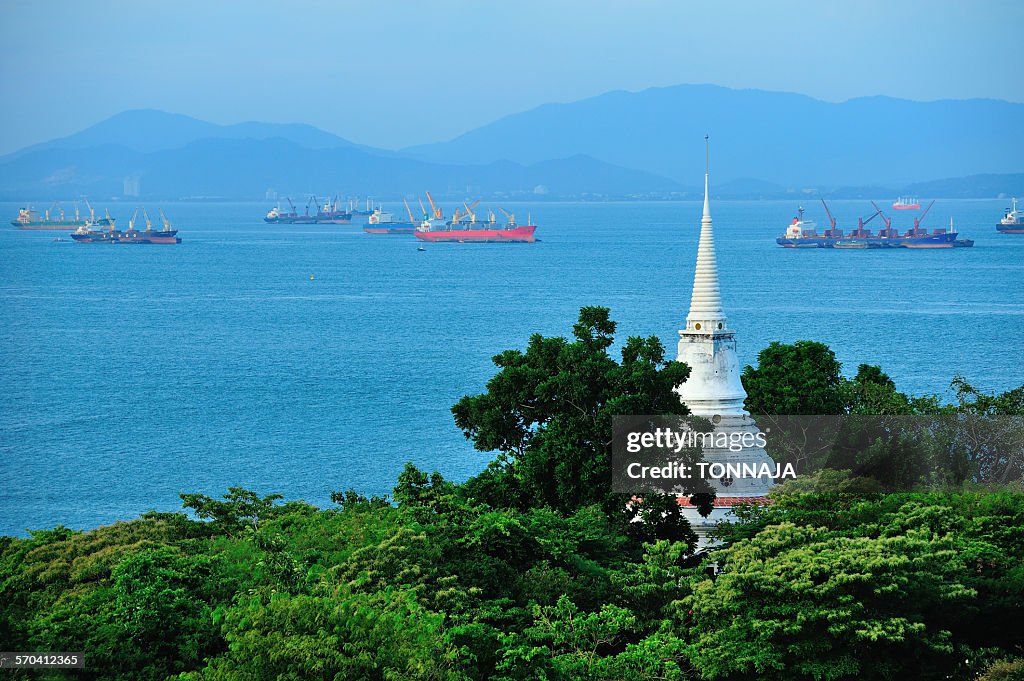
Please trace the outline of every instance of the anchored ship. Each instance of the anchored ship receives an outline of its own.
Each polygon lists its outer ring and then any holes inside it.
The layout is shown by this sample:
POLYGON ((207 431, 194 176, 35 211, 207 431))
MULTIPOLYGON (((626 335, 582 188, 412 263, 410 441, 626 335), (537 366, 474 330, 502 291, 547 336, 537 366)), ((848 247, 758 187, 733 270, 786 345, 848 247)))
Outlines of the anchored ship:
POLYGON ((921 206, 918 200, 910 197, 898 197, 896 201, 892 205, 893 210, 919 210, 921 206))
POLYGON ((408 222, 396 219, 394 213, 383 211, 382 205, 375 208, 368 218, 368 225, 362 229, 369 234, 403 234, 410 235, 415 233, 417 223, 407 202, 402 199, 409 217, 408 222))
POLYGON ((151 221, 145 209, 141 209, 146 225, 146 230, 136 230, 135 225, 140 209, 137 208, 129 222, 128 230, 124 231, 117 230, 111 225, 109 229, 92 229, 96 225, 89 223, 80 227, 71 234, 71 238, 78 243, 133 244, 174 244, 181 243, 181 238, 177 236, 177 230, 173 229, 171 223, 160 209, 160 215, 164 227, 160 230, 153 230, 151 221))
POLYGON ((471 229, 458 226, 442 228, 418 229, 415 233, 416 238, 423 241, 436 242, 499 242, 508 243, 512 242, 531 243, 536 241, 533 235, 537 227, 533 225, 506 225, 495 229, 471 229))
POLYGON ((830 227, 819 234, 813 221, 804 219, 804 207, 798 207, 798 215, 794 217, 784 234, 776 239, 777 244, 786 248, 821 248, 854 249, 903 248, 922 249, 969 247, 974 245, 973 239, 957 239, 958 235, 952 228, 952 220, 950 229, 936 228, 930 233, 919 226, 935 202, 933 201, 920 217, 914 217, 914 227, 902 234, 892 227, 892 219, 887 217, 877 205, 871 202, 876 212, 866 219, 858 218, 858 228, 849 233, 837 228, 837 221, 832 215, 826 203, 821 200, 830 221, 830 227), (880 217, 885 227, 872 234, 865 226, 876 217, 880 217))
POLYGON ((81 216, 76 203, 74 218, 65 214, 64 210, 59 204, 55 204, 41 214, 29 206, 20 209, 17 218, 11 221, 12 225, 22 230, 62 230, 78 228, 90 224, 105 227, 114 227, 115 219, 110 217, 109 212, 105 212, 105 216, 97 220, 94 210, 86 199, 86 205, 89 211, 89 217, 81 216))
POLYGON ((445 221, 441 210, 433 201, 428 191, 427 195, 432 211, 432 216, 423 220, 414 234, 418 240, 433 242, 461 242, 530 243, 537 241, 534 235, 537 225, 517 225, 514 214, 499 208, 509 221, 503 225, 498 225, 494 215, 490 212, 488 222, 478 223, 472 210, 480 201, 470 206, 465 205, 467 213, 463 217, 458 209, 451 221, 445 221))
POLYGON ((1024 211, 1017 210, 1017 202, 1015 198, 1011 200, 1011 207, 1006 209, 1004 216, 996 226, 998 232, 1006 234, 1024 234, 1024 211))
POLYGON ((348 212, 352 218, 363 220, 364 219, 368 220, 376 210, 370 197, 365 198, 365 206, 363 209, 359 209, 357 205, 358 199, 354 199, 350 198, 348 201, 348 212))
POLYGON ((290 197, 286 197, 290 207, 289 212, 283 212, 279 204, 269 210, 264 219, 265 222, 274 224, 314 223, 315 217, 309 215, 308 204, 307 205, 306 215, 299 215, 290 197))
POLYGON ((350 224, 352 215, 348 211, 342 210, 338 199, 328 199, 322 206, 316 196, 312 196, 307 202, 305 214, 298 214, 291 199, 287 198, 290 208, 290 212, 283 212, 279 205, 270 209, 264 218, 265 222, 273 224, 350 224), (310 214, 310 205, 316 206, 316 214, 310 214))
POLYGON ((337 196, 334 200, 328 199, 321 206, 314 195, 313 201, 319 205, 315 220, 316 224, 348 224, 351 222, 352 214, 342 209, 337 196))

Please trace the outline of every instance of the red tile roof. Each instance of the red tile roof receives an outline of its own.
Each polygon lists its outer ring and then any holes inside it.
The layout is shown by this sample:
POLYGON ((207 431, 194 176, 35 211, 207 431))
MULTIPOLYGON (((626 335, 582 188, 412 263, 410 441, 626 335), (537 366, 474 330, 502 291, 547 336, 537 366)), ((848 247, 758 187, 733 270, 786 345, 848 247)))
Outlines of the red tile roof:
MULTIPOLYGON (((718 508, 726 508, 742 504, 753 504, 766 505, 771 503, 770 497, 765 496, 717 496, 714 501, 713 507, 718 508)), ((697 507, 691 501, 690 497, 681 496, 676 498, 680 506, 685 507, 697 507)))

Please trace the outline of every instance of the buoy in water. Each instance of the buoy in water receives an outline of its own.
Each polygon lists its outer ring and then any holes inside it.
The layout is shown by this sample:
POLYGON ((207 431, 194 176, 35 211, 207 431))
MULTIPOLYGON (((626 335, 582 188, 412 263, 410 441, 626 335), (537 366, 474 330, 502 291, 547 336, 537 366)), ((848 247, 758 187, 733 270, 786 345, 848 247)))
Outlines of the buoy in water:
POLYGON ((312 273, 309 278, 311 281, 315 279, 314 275, 312 273))

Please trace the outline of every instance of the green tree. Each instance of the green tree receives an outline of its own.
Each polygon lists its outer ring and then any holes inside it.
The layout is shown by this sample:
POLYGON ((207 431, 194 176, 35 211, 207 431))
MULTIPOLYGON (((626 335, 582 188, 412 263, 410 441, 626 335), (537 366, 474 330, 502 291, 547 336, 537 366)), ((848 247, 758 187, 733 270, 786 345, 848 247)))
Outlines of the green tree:
POLYGON ((889 679, 906 674, 911 663, 917 679, 945 679, 956 666, 951 632, 941 616, 936 621, 932 613, 942 612, 949 621, 977 593, 964 584, 967 569, 957 557, 955 541, 947 537, 936 537, 922 531, 911 531, 899 537, 836 537, 825 529, 785 524, 767 527, 755 537, 715 554, 724 569, 716 578, 697 583, 690 598, 690 659, 705 679, 749 678, 790 680, 889 679))
MULTIPOLYGON (((710 603, 721 600, 720 620, 704 617, 692 625, 709 643, 716 637, 742 639, 746 630, 772 635, 743 642, 741 649, 752 656, 760 645, 767 658, 788 666, 782 649, 788 646, 812 660, 823 659, 810 648, 802 649, 803 642, 825 641, 833 655, 849 660, 862 657, 864 666, 918 678, 968 678, 989 663, 1016 651, 1024 621, 1024 505, 1024 495, 1005 493, 984 494, 914 493, 890 494, 783 494, 770 506, 746 507, 735 524, 719 526, 717 534, 731 549, 715 555, 725 571, 716 580, 700 584, 700 597, 710 603), (843 609, 843 621, 880 622, 900 616, 915 626, 907 631, 905 643, 888 651, 885 638, 860 644, 843 628, 815 629, 814 613, 829 612, 833 608, 843 609), (791 606, 794 626, 786 631, 771 623, 784 621, 791 606), (938 634, 948 642, 925 651, 915 647, 939 642, 938 634), (820 582, 823 569, 836 580, 820 582), (749 613, 730 619, 730 614, 749 608, 749 613), (919 669, 914 655, 930 663, 919 669), (876 666, 873 654, 888 656, 876 666), (792 576, 796 580, 791 586, 783 583, 792 576)), ((707 655, 697 667, 717 670, 708 678, 741 678, 744 674, 707 655)), ((765 672, 765 678, 815 678, 811 676, 765 672)), ((873 678, 882 671, 869 671, 848 678, 873 678)))
POLYGON ((211 525, 218 531, 229 534, 236 534, 247 529, 253 530, 258 529, 260 522, 272 515, 275 503, 283 497, 279 494, 272 494, 262 497, 255 492, 239 487, 230 487, 222 502, 203 494, 180 494, 184 507, 192 509, 198 518, 211 521, 211 525))
POLYGON ((379 592, 313 596, 278 594, 265 598, 245 598, 224 613, 222 627, 230 649, 222 655, 211 659, 204 670, 181 675, 181 681, 310 679, 364 679, 368 681, 392 681, 420 679, 436 681, 455 681, 463 677, 454 669, 458 651, 444 641, 445 615, 424 609, 410 591, 387 589, 379 592))
POLYGON ((753 414, 802 415, 825 415, 846 413, 848 403, 841 374, 841 364, 827 346, 818 342, 802 340, 791 344, 773 342, 759 353, 757 367, 747 365, 742 372, 742 381, 748 396, 745 404, 748 411, 753 414))
MULTIPOLYGON (((685 415, 687 411, 674 389, 688 378, 689 370, 684 364, 668 361, 658 338, 629 337, 622 348, 620 363, 609 354, 616 328, 607 308, 589 307, 581 309, 573 340, 532 336, 525 352, 511 349, 493 357, 499 371, 487 384, 487 393, 462 398, 452 409, 456 423, 479 450, 499 452, 497 459, 486 471, 464 485, 465 493, 492 506, 526 508, 544 505, 567 513, 597 503, 608 512, 622 517, 628 498, 610 493, 612 416, 640 414, 685 415)), ((679 515, 651 517, 667 537, 676 538, 689 527, 679 515)))

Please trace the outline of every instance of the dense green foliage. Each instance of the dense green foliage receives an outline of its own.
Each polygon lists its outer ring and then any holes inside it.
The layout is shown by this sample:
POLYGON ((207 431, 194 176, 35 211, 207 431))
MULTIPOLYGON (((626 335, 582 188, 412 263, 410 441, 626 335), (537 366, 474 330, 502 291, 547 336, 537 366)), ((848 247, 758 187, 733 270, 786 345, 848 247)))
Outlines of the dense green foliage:
MULTIPOLYGON (((544 506, 565 512, 596 503, 625 531, 651 539, 695 541, 673 498, 649 493, 644 499, 645 523, 630 523, 635 513, 627 512, 628 497, 611 493, 612 416, 638 414, 684 415, 688 413, 674 389, 688 378, 689 368, 684 364, 666 361, 664 349, 658 337, 629 337, 621 350, 621 362, 616 362, 607 352, 614 342, 615 322, 610 320, 608 308, 583 308, 574 329, 574 341, 533 335, 525 352, 510 349, 493 358, 500 371, 488 382, 485 394, 464 397, 452 409, 456 423, 481 451, 498 451, 498 458, 482 473, 465 484, 466 493, 474 500, 494 506, 512 506, 522 509, 544 506)), ((698 493, 706 511, 710 509, 710 489, 696 483, 685 493, 698 493)))
MULTIPOLYGON (((505 352, 494 359, 500 370, 483 395, 463 399, 454 409, 456 421, 480 448, 500 450, 498 460, 478 477, 460 485, 407 465, 389 499, 366 498, 353 491, 335 492, 328 510, 234 487, 220 500, 197 494, 181 495, 188 513, 157 513, 83 533, 60 527, 21 539, 0 537, 0 638, 6 650, 85 650, 88 670, 37 674, 30 678, 155 679, 336 679, 537 680, 688 679, 745 680, 1021 679, 1024 620, 1024 495, 1011 493, 780 494, 771 506, 742 508, 737 523, 720 527, 721 547, 710 555, 718 570, 692 551, 692 536, 671 499, 652 499, 642 523, 631 522, 624 499, 607 491, 607 457, 611 414, 626 412, 680 413, 670 389, 686 376, 686 368, 665 361, 657 339, 629 339, 618 362, 608 356, 614 328, 603 309, 583 310, 573 341, 534 337, 525 352, 505 352)), ((862 367, 855 379, 842 379, 837 362, 835 378, 818 382, 798 408, 905 403, 881 371, 862 367)), ((750 368, 761 384, 747 383, 753 400, 790 399, 784 384, 793 376, 750 368)), ((1019 392, 990 397, 972 389, 959 392, 960 407, 979 411, 1019 408, 1019 392)), ((811 360, 831 365, 827 347, 806 349, 811 360)), ((772 361, 786 363, 785 353, 805 353, 779 346, 772 361)))
MULTIPOLYGON (((746 366, 741 377, 748 392, 747 407, 763 429, 775 432, 766 449, 777 462, 792 462, 803 477, 823 472, 836 490, 834 471, 845 471, 847 490, 903 491, 925 489, 958 489, 966 484, 1021 482, 1024 472, 1024 387, 993 396, 983 393, 958 376, 952 383, 956 404, 944 404, 937 396, 911 397, 897 390, 894 382, 877 366, 861 364, 854 378, 843 377, 839 361, 826 345, 809 341, 799 341, 791 345, 774 342, 759 354, 757 367, 746 366)), ((807 483, 823 480, 812 476, 795 486, 805 491, 821 488, 807 483)))

